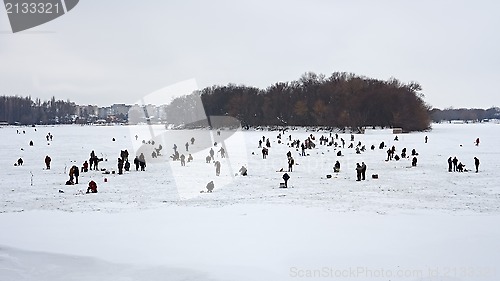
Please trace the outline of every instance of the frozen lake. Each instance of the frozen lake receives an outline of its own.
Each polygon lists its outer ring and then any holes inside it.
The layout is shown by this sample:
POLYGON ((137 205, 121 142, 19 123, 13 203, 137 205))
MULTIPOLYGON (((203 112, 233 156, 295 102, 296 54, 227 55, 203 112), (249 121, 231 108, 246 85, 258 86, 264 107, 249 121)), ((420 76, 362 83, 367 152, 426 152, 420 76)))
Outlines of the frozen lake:
POLYGON ((331 137, 328 131, 287 130, 278 144, 278 131, 223 131, 195 130, 169 131, 160 126, 68 126, 0 128, 1 135, 0 240, 0 280, 326 280, 495 280, 499 279, 500 181, 497 174, 500 169, 500 124, 435 124, 430 132, 400 134, 398 142, 388 130, 367 131, 365 135, 355 135, 354 147, 359 141, 368 149, 360 154, 349 148, 351 134, 338 134, 347 142, 344 149, 319 144, 320 136, 331 137), (132 170, 121 175, 92 171, 80 174, 78 185, 66 186, 71 165, 81 166, 92 150, 104 160, 98 167, 112 171, 117 171, 117 159, 123 149, 129 150, 132 160, 137 151, 146 154, 147 166, 144 172, 132 170), (419 153, 417 167, 411 167, 411 158, 388 162, 386 150, 394 145, 398 155, 405 146, 409 154, 413 148, 419 153), (479 172, 448 173, 447 158, 456 156, 468 169, 474 169, 474 157, 480 158, 479 172), (315 138, 316 148, 305 151, 309 156, 300 156, 301 151, 287 147, 288 139, 304 141, 311 133, 315 138), (287 165, 286 154, 289 150, 295 160, 288 189, 278 188, 287 165), (170 161, 174 143, 181 154, 192 154, 194 160, 181 167, 180 161, 170 161), (216 177, 213 162, 205 163, 211 147, 221 165, 221 175, 216 177), (362 162, 367 164, 367 179, 357 183, 355 165, 362 162), (269 157, 263 160, 258 141, 264 136, 270 139, 269 157), (98 194, 82 194, 91 179, 98 184, 98 194), (201 192, 209 181, 214 181, 214 193, 201 192), (162 144, 161 156, 151 160, 151 152, 162 144), (45 170, 44 158, 48 154, 52 159, 51 170, 45 170), (332 167, 337 159, 341 164, 340 174, 333 173, 332 167), (237 175, 242 164, 248 169, 248 176, 237 175), (218 152, 223 145, 229 157, 223 159, 218 152), (92 274, 79 268, 80 263, 92 268, 92 274), (21 157, 25 161, 21 167, 12 165, 21 157), (48 132, 54 136, 52 141, 45 140, 48 132), (383 149, 378 148, 382 140, 388 146, 383 149), (480 146, 473 144, 480 137, 480 146), (343 156, 335 155, 341 149, 343 156))

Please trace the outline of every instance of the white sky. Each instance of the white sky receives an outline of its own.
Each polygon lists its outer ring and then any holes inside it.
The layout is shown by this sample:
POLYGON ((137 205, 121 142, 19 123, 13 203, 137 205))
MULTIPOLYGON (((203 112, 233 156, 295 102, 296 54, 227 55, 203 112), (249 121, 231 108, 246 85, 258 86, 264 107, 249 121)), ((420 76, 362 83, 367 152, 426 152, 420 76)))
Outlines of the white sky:
POLYGON ((342 1, 333 0, 175 1, 81 0, 77 6, 67 14, 46 24, 18 34, 12 34, 5 10, 0 7, 0 95, 29 95, 46 99, 54 95, 59 99, 69 99, 80 104, 109 105, 113 103, 131 103, 156 90, 187 79, 195 78, 200 88, 217 84, 235 83, 264 88, 276 82, 296 80, 307 70, 328 75, 333 72, 343 71, 380 79, 396 78, 404 82, 417 81, 423 86, 424 100, 436 108, 455 107, 474 107, 487 108, 499 105, 500 88, 496 87, 500 77, 500 1, 488 0, 475 1, 445 0, 431 1, 364 0, 342 1))

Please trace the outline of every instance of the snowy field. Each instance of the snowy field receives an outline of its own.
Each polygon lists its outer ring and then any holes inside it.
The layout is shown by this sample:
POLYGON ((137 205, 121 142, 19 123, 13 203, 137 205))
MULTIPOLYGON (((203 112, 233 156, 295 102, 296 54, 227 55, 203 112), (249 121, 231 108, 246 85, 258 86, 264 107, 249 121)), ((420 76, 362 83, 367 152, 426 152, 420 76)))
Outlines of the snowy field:
POLYGON ((223 131, 195 130, 167 131, 161 126, 97 126, 1 127, 0 151, 0 280, 297 280, 500 280, 500 181, 497 174, 500 169, 500 124, 435 124, 431 132, 402 134, 396 142, 391 130, 368 130, 362 135, 355 135, 354 147, 359 141, 368 149, 360 154, 349 148, 350 134, 338 134, 347 142, 344 149, 318 144, 321 136, 330 137, 329 131, 287 130, 278 144, 278 131, 223 131), (81 166, 92 150, 103 160, 98 167, 117 172, 117 159, 124 148, 130 152, 131 161, 137 152, 143 152, 147 159, 146 172, 137 172, 132 162, 132 170, 121 175, 92 171, 80 174, 78 185, 65 185, 71 165, 81 166), (386 150, 394 145, 398 155, 405 146, 409 154, 413 148, 419 153, 417 167, 411 167, 411 158, 388 162, 386 150), (311 133, 315 138, 316 148, 305 151, 309 156, 300 156, 300 151, 286 146, 290 137, 304 141, 311 133), (474 157, 480 158, 479 172, 449 173, 447 159, 455 156, 469 169, 474 170, 474 157), (286 154, 290 150, 295 163, 287 189, 279 188, 283 171, 288 169, 286 154), (174 143, 181 154, 192 154, 194 160, 182 167, 179 161, 170 161, 174 143), (361 161, 367 164, 367 179, 357 183, 355 168, 361 161), (215 152, 215 160, 221 162, 221 175, 216 177, 213 162, 205 163, 211 147, 215 152), (263 159, 258 143, 262 136, 270 139, 269 157, 263 159), (82 194, 92 179, 98 184, 98 194, 82 194), (161 156, 151 160, 151 152, 161 144, 161 156), (51 170, 45 170, 44 158, 48 154, 52 159, 51 170), (205 185, 212 180, 215 186, 213 193, 206 193, 205 185), (342 164, 340 173, 332 173, 336 159, 342 164), (248 176, 239 176, 238 171, 243 164, 248 170, 248 176), (223 145, 229 157, 223 159, 218 151, 223 145), (195 141, 186 153, 185 143, 193 137, 195 141), (24 161, 23 166, 13 166, 20 156, 24 161), (54 136, 52 141, 45 140, 48 132, 54 136), (474 146, 475 138, 480 138, 480 146, 474 146), (378 148, 381 141, 388 146, 384 149, 378 148), (336 156, 339 149, 344 156, 336 156))

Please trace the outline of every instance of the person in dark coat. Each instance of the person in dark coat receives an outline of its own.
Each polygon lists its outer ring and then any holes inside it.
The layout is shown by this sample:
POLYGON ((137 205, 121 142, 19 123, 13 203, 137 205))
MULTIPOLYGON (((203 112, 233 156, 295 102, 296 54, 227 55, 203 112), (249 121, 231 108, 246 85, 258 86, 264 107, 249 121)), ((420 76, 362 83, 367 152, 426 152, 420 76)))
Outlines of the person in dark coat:
POLYGON ((219 151, 217 152, 220 152, 221 156, 221 158, 225 158, 225 151, 224 147, 221 147, 219 151))
POLYGON ((127 173, 130 169, 130 162, 127 160, 126 159, 124 166, 125 171, 127 171, 127 173))
POLYGON ((266 158, 268 154, 268 149, 265 147, 263 147, 262 151, 263 159, 267 159, 266 158))
POLYGON ((187 160, 187 162, 189 162, 193 161, 193 158, 191 154, 189 154, 187 160))
POLYGON ((214 151, 212 147, 209 152, 211 159, 212 160, 214 160, 214 151))
POLYGON ((293 167, 294 163, 294 161, 293 157, 289 157, 288 160, 288 172, 292 172, 293 167))
POLYGON ((189 151, 189 143, 187 142, 185 143, 186 151, 189 151))
POLYGON ((452 157, 449 157, 448 160, 448 171, 451 172, 452 172, 453 162, 452 157))
POLYGON ((146 163, 145 157, 143 153, 142 152, 139 156, 139 163, 141 170, 141 171, 145 171, 146 163))
POLYGON ((361 181, 362 169, 361 165, 358 163, 356 163, 356 164, 357 180, 355 181, 361 181))
POLYGON ((191 144, 193 145, 195 141, 195 139, 193 136, 191 139, 191 144))
POLYGON ((77 183, 78 185, 79 169, 77 166, 73 165, 70 169, 70 181, 73 182, 73 178, 76 185, 77 183))
POLYGON ((118 169, 118 174, 121 175, 123 174, 123 171, 124 163, 122 158, 118 158, 118 165, 117 163, 118 169))
POLYGON ((138 156, 136 156, 133 162, 134 162, 134 164, 137 172, 139 169, 139 167, 140 165, 138 156))
POLYGON ((412 161, 412 165, 413 167, 417 166, 417 157, 413 157, 412 161))
POLYGON ((366 168, 367 170, 366 164, 363 162, 362 161, 361 168, 362 168, 361 172, 362 180, 365 180, 366 168))
POLYGON ((95 181, 91 180, 89 183, 89 185, 86 193, 97 193, 97 183, 96 185, 95 181))
POLYGON ((46 170, 47 168, 47 170, 50 169, 51 159, 48 155, 45 157, 46 170))
POLYGON ((338 173, 339 171, 340 173, 340 162, 338 161, 337 160, 334 166, 334 172, 338 173))
POLYGON ((180 157, 181 166, 185 166, 185 156, 183 153, 180 157))
POLYGON ((20 158, 17 160, 17 165, 20 166, 22 166, 24 161, 22 160, 24 159, 20 158))
POLYGON ((455 156, 452 161, 453 165, 453 171, 456 172, 457 170, 458 162, 459 162, 457 158, 455 156))
POLYGON ((474 161, 476 170, 476 173, 478 173, 478 169, 480 162, 478 158, 476 157, 474 157, 474 161))
POLYGON ((242 166, 239 170, 240 174, 243 176, 247 176, 247 168, 244 166, 242 166))
POLYGON ((88 172, 89 167, 89 163, 86 161, 85 161, 82 166, 82 167, 81 171, 84 172, 88 172))
POLYGON ((287 182, 290 178, 290 177, 286 172, 282 177, 285 182, 284 181, 285 187, 286 189, 287 187, 287 182))

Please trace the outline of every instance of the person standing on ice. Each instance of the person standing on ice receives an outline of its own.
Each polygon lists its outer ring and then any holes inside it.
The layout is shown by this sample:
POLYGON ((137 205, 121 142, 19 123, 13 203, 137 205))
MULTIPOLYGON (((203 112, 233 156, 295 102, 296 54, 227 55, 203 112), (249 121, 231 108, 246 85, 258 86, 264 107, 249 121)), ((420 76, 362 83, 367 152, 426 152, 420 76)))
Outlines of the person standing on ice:
POLYGON ((478 173, 478 170, 480 162, 478 158, 476 157, 474 157, 474 161, 476 170, 476 173, 478 173))
POLYGON ((429 142, 428 141, 428 137, 426 135, 425 137, 425 143, 429 142))
POLYGON ((214 151, 212 147, 209 152, 212 162, 214 159, 214 151))
POLYGON ((117 163, 118 169, 118 174, 121 175, 123 174, 123 171, 124 163, 122 158, 118 158, 118 165, 117 163))
POLYGON ((187 141, 185 144, 186 150, 187 153, 189 150, 189 144, 187 141))
POLYGON ((79 169, 77 166, 73 165, 70 169, 69 174, 70 178, 70 182, 73 182, 73 178, 76 185, 77 183, 78 185, 79 169))
POLYGON ((356 167, 357 179, 356 181, 361 181, 362 169, 361 165, 358 163, 356 163, 356 167))
POLYGON ((268 149, 265 147, 263 147, 262 150, 263 159, 267 159, 266 158, 268 154, 268 149))
POLYGON ((224 147, 221 146, 220 150, 218 151, 221 155, 221 158, 225 158, 225 151, 224 147))
POLYGON ((46 169, 48 170, 50 169, 51 159, 48 155, 45 157, 45 159, 46 169))
POLYGON ((293 167, 294 163, 294 161, 293 157, 288 157, 288 172, 292 172, 293 167))
POLYGON ((451 172, 452 172, 453 161, 451 155, 448 159, 448 171, 451 172))
POLYGON ((478 146, 480 142, 479 138, 477 138, 475 142, 475 145, 478 146))
POLYGON ((136 170, 137 172, 139 169, 139 167, 140 165, 138 156, 136 156, 134 160, 134 162, 136 170))
POLYGON ((216 176, 219 176, 220 175, 220 171, 221 163, 218 161, 216 161, 214 165, 215 165, 216 169, 216 176))
POLYGON ((457 170, 458 162, 459 162, 457 158, 455 156, 452 161, 453 165, 453 171, 456 172, 457 170))
POLYGON ((139 164, 141 169, 141 171, 145 171, 146 163, 145 157, 143 153, 141 153, 138 159, 139 160, 139 164))
POLYGON ((185 156, 183 153, 180 157, 181 166, 185 166, 185 156))
POLYGON ((366 168, 367 170, 366 164, 363 162, 362 161, 361 168, 362 168, 361 172, 362 180, 365 180, 366 168))

